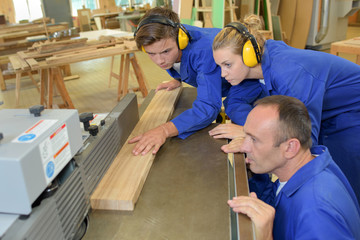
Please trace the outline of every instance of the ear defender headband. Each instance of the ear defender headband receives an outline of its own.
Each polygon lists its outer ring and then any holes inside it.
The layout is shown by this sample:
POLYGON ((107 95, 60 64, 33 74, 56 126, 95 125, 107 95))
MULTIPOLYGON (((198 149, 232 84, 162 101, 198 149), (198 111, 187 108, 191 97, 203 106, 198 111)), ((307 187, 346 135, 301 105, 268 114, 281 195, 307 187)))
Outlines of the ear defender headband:
MULTIPOLYGON (((191 42, 191 37, 187 30, 179 23, 176 23, 167 18, 163 16, 157 15, 152 15, 143 19, 139 24, 137 28, 134 33, 134 37, 135 37, 138 31, 142 26, 153 23, 157 23, 173 27, 179 29, 177 39, 177 44, 180 50, 182 50, 186 48, 189 42, 190 40, 191 42)), ((144 53, 146 51, 145 50, 143 46, 141 47, 144 53)))
POLYGON ((224 27, 230 27, 236 29, 240 34, 248 39, 245 43, 242 50, 242 55, 244 64, 249 67, 253 67, 257 65, 257 64, 261 62, 261 58, 260 49, 258 44, 255 38, 252 34, 250 34, 247 28, 242 24, 238 22, 233 22, 228 24, 224 27))

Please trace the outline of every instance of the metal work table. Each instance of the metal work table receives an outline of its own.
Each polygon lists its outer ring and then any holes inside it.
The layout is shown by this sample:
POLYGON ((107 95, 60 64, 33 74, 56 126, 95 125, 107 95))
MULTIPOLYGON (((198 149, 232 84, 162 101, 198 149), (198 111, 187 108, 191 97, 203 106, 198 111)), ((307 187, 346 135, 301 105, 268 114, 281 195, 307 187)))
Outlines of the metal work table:
MULTIPOLYGON (((121 239, 125 240, 142 239, 208 239, 230 239, 230 212, 226 202, 229 196, 228 187, 227 155, 220 150, 221 145, 226 144, 226 140, 213 139, 207 132, 216 125, 212 125, 196 133, 184 140, 176 137, 168 139, 157 154, 138 201, 133 212, 125 212, 93 210, 90 214, 90 224, 84 240, 95 239, 121 239)), ((184 88, 174 113, 173 118, 190 107, 196 96, 196 89, 190 88, 184 88)))

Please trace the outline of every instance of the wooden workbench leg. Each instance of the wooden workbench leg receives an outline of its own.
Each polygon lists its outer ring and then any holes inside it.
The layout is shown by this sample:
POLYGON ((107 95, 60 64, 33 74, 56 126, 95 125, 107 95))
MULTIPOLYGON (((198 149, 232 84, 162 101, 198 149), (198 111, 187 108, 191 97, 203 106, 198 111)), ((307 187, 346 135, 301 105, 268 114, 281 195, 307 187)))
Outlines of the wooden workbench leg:
POLYGON ((111 59, 110 70, 110 74, 109 79, 108 86, 110 89, 111 84, 111 80, 113 76, 113 70, 114 60, 115 56, 112 56, 111 59))
POLYGON ((16 106, 20 105, 19 104, 19 99, 20 93, 21 81, 20 83, 21 78, 21 74, 20 72, 16 72, 16 89, 15 93, 16 97, 16 106))
MULTIPOLYGON (((119 75, 118 82, 118 95, 117 99, 119 102, 123 94, 123 87, 125 79, 124 68, 124 61, 125 63, 125 69, 126 67, 126 61, 128 54, 126 54, 126 57, 123 53, 121 56, 120 63, 119 75)), ((127 68, 129 68, 129 63, 128 66, 127 68)), ((127 62, 129 61, 128 59, 127 62)), ((126 74, 126 71, 125 72, 126 74)), ((128 76, 128 73, 127 74, 128 76)))
MULTIPOLYGON (((122 83, 123 79, 124 69, 125 56, 126 55, 122 54, 120 60, 119 76, 118 80, 120 81, 118 81, 119 87, 119 91, 122 91, 122 87, 123 81, 122 83)), ((122 95, 122 92, 121 93, 122 95)))
POLYGON ((2 91, 5 91, 6 90, 6 86, 4 78, 2 72, 1 68, 0 71, 0 87, 2 91))
POLYGON ((28 73, 28 74, 33 83, 36 87, 38 92, 40 92, 40 90, 37 83, 34 78, 30 70, 28 73))
MULTIPOLYGON (((130 55, 128 52, 125 57, 125 61, 124 72, 122 84, 122 96, 125 96, 128 92, 128 83, 129 79, 130 63, 130 55)), ((118 100, 120 100, 119 98, 118 100)))
POLYGON ((49 69, 47 89, 48 96, 47 99, 47 104, 48 102, 47 108, 52 109, 53 107, 53 89, 54 73, 53 68, 52 68, 50 69, 49 69))
POLYGON ((140 67, 137 61, 135 54, 133 54, 133 55, 131 58, 131 62, 137 79, 141 93, 142 93, 143 97, 146 97, 148 94, 147 86, 146 81, 144 77, 144 75, 141 68, 140 67))
POLYGON ((63 71, 63 75, 66 76, 71 76, 72 75, 71 71, 70 64, 66 64, 66 65, 61 66, 61 68, 63 71))
POLYGON ((41 69, 40 72, 40 104, 42 105, 46 108, 48 108, 46 97, 46 91, 48 75, 48 69, 41 69))
POLYGON ((332 44, 331 45, 330 50, 330 54, 332 54, 338 56, 339 50, 338 52, 338 47, 336 45, 332 44))
POLYGON ((58 68, 59 67, 51 69, 54 71, 54 78, 55 84, 60 93, 61 96, 64 102, 66 108, 74 109, 75 108, 69 95, 66 88, 62 74, 60 69, 58 68))

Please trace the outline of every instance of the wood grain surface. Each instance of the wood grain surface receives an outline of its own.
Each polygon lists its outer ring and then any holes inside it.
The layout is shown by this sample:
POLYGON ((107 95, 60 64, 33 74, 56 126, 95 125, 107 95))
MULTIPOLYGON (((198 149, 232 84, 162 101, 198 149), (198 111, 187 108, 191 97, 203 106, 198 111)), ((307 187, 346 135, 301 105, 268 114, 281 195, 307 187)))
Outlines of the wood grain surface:
MULTIPOLYGON (((132 211, 139 196, 155 156, 150 152, 143 156, 133 156, 132 151, 135 144, 125 144, 104 176, 93 193, 90 199, 91 205, 93 209, 115 210, 125 210, 132 211)), ((174 109, 176 103, 181 91, 181 87, 171 91, 162 90, 157 92, 129 137, 128 140, 137 135, 144 133, 144 132, 168 121, 174 109)))

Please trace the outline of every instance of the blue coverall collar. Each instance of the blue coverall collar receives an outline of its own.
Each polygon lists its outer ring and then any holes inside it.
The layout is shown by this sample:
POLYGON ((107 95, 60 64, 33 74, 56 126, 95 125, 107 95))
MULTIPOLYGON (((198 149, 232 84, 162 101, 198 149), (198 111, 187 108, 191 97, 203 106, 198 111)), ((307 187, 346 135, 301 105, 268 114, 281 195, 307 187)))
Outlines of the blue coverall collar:
POLYGON ((311 148, 311 153, 318 156, 306 164, 301 168, 291 177, 287 183, 280 192, 276 198, 275 202, 275 206, 277 206, 283 193, 288 199, 292 195, 304 184, 310 179, 325 169, 330 163, 330 159, 328 149, 324 146, 315 146, 311 148))

